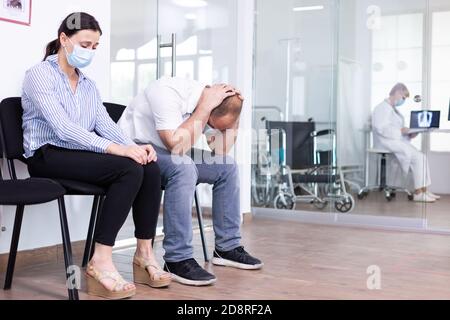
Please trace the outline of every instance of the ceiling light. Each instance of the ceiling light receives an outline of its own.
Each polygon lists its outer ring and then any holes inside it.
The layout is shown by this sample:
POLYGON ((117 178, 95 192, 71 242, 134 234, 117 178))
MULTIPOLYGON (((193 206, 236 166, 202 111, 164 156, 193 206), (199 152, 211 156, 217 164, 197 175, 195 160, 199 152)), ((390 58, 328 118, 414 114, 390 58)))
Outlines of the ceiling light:
POLYGON ((311 6, 297 7, 293 8, 293 11, 297 12, 312 11, 323 10, 324 8, 323 4, 318 6, 311 6))
POLYGON ((179 6, 184 7, 193 8, 197 8, 204 7, 208 5, 207 1, 203 0, 173 0, 174 3, 179 6))

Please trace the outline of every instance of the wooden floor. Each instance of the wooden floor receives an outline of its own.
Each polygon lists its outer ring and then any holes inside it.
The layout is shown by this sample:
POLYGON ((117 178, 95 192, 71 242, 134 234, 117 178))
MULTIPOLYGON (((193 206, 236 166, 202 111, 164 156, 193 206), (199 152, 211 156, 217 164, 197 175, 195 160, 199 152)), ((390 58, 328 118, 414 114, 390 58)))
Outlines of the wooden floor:
MULTIPOLYGON (((255 255, 264 260, 266 266, 260 271, 241 271, 229 268, 221 268, 207 265, 207 268, 216 274, 218 281, 215 286, 203 288, 196 288, 173 284, 170 288, 158 290, 139 285, 135 299, 300 299, 450 299, 450 237, 445 236, 317 226, 278 221, 254 219, 243 227, 244 244, 255 255), (382 289, 378 291, 367 290, 367 268, 374 264, 381 268, 381 279, 382 289)), ((0 290, 0 299, 66 299, 62 265, 42 265, 17 270, 13 290, 6 292, 0 290)), ((132 280, 131 265, 132 249, 123 249, 113 254, 118 267, 126 279, 132 280)), ((196 254, 198 261, 202 261, 201 249, 199 236, 195 235, 196 254)), ((211 252, 213 241, 213 235, 209 230, 208 235, 211 252)), ((82 290, 80 299, 96 299, 88 296, 82 290)), ((159 258, 162 254, 161 243, 156 244, 159 258)), ((3 282, 3 274, 0 278, 3 282)))
MULTIPOLYGON (((355 208, 350 214, 405 218, 426 219, 428 227, 432 229, 446 230, 450 230, 450 212, 448 208, 450 207, 450 196, 444 195, 441 200, 431 204, 416 203, 408 200, 406 194, 399 194, 396 199, 389 202, 385 200, 383 193, 373 192, 368 197, 363 200, 358 200, 356 195, 354 195, 356 202, 355 208)), ((330 212, 331 209, 334 214, 335 209, 328 207, 323 210, 317 210, 312 205, 299 203, 296 207, 297 210, 320 212, 330 212)))

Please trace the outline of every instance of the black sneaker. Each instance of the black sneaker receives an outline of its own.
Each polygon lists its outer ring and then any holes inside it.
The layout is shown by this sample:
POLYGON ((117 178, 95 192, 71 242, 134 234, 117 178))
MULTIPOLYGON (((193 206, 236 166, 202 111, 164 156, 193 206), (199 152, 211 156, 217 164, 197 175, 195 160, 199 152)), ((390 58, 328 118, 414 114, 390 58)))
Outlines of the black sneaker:
POLYGON ((243 249, 245 248, 241 246, 239 247, 227 252, 222 252, 216 249, 214 252, 214 256, 212 262, 214 265, 221 266, 227 266, 247 270, 257 270, 262 268, 264 264, 259 260, 253 257, 247 252, 243 249))
POLYGON ((216 282, 216 277, 208 272, 204 269, 197 263, 195 259, 189 259, 179 262, 166 262, 164 266, 164 270, 171 273, 173 280, 180 283, 185 285, 196 286, 205 286, 210 285, 216 282))

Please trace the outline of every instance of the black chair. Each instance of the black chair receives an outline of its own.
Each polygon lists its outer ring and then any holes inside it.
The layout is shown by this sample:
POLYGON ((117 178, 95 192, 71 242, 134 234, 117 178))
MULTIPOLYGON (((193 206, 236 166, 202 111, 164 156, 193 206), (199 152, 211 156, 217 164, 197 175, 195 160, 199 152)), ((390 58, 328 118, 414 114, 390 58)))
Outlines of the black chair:
MULTIPOLYGON (((205 261, 208 262, 209 258, 207 250, 206 238, 205 238, 203 218, 202 210, 201 208, 197 191, 195 191, 194 197, 195 201, 196 211, 199 225, 199 229, 201 238, 204 257, 205 261)), ((104 103, 106 109, 113 121, 118 122, 126 108, 125 106, 117 104, 109 103, 104 103)), ((88 238, 88 241, 93 241, 93 238, 88 238)), ((162 190, 164 191, 166 187, 162 186, 162 190)))
MULTIPOLYGON (((17 180, 14 168, 11 164, 13 160, 21 158, 21 154, 17 148, 15 148, 14 137, 15 132, 14 128, 14 119, 10 118, 7 111, 9 102, 4 100, 0 105, 0 117, 1 135, 3 142, 5 155, 8 160, 9 169, 13 180, 4 181, 0 174, 0 205, 16 206, 16 211, 11 244, 4 287, 5 291, 11 289, 12 284, 19 241, 25 206, 30 205, 34 205, 46 203, 54 200, 58 200, 64 257, 66 272, 66 277, 69 282, 70 275, 68 272, 71 266, 73 266, 71 245, 64 200, 65 189, 56 182, 48 179, 37 179, 17 180), (11 120, 13 123, 7 123, 11 120)), ((74 287, 72 288, 68 287, 68 295, 70 300, 78 300, 78 290, 74 287)))
MULTIPOLYGON (((17 180, 14 160, 18 160, 26 164, 26 160, 23 156, 24 152, 23 147, 23 138, 22 119, 23 111, 21 103, 21 98, 16 97, 3 100, 1 104, 0 113, 0 120, 3 126, 5 155, 8 162, 8 168, 12 179, 17 180)), ((66 195, 79 196, 94 196, 94 198, 88 232, 88 239, 92 237, 95 230, 96 219, 101 211, 106 193, 105 189, 98 186, 74 180, 54 179, 57 182, 66 190, 66 195)), ((82 266, 85 267, 94 250, 92 243, 86 242, 85 254, 83 258, 82 266)))

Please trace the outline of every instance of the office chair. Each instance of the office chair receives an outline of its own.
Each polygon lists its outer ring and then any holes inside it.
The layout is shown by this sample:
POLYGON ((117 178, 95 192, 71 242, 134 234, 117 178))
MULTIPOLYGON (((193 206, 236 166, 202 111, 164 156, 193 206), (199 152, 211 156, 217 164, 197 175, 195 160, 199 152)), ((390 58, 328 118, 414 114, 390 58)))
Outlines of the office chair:
POLYGON ((388 202, 392 201, 396 197, 396 193, 399 192, 406 193, 410 201, 414 200, 413 199, 413 195, 410 191, 405 188, 391 186, 387 184, 387 164, 388 156, 392 154, 392 152, 386 150, 374 148, 367 149, 366 170, 366 186, 359 191, 358 196, 359 199, 362 200, 367 197, 370 192, 375 191, 384 192, 385 197, 388 202), (369 155, 375 155, 380 158, 380 162, 377 168, 377 175, 378 185, 368 186, 368 179, 369 155))
MULTIPOLYGON (((197 191, 195 191, 194 197, 200 233, 201 238, 204 257, 205 261, 208 262, 209 258, 207 250, 207 245, 204 230, 203 216, 201 208, 197 191)), ((104 103, 107 111, 113 121, 117 123, 120 119, 122 115, 126 108, 125 106, 119 104, 109 103, 104 103)), ((89 226, 89 230, 87 240, 86 250, 88 250, 88 247, 93 248, 93 236, 95 228, 95 222, 97 218, 93 216, 91 219, 91 222, 89 226)), ((84 255, 89 257, 93 254, 85 251, 84 255)), ((162 190, 164 191, 166 187, 161 186, 162 190)))
MULTIPOLYGON (((14 160, 18 160, 26 164, 26 160, 23 156, 24 152, 23 147, 23 138, 22 119, 23 111, 20 97, 15 97, 6 99, 2 102, 1 111, 1 119, 4 129, 5 149, 11 150, 6 155, 8 162, 8 166, 12 179, 17 180, 14 160)), ((95 226, 98 215, 101 211, 106 193, 105 189, 98 186, 74 180, 58 179, 52 179, 61 185, 66 191, 65 195, 74 196, 94 196, 94 198, 88 232, 88 238, 93 237, 90 233, 95 231, 95 226)), ((91 243, 86 243, 85 254, 83 260, 82 266, 85 267, 90 257, 86 253, 93 252, 93 248, 91 243)))
MULTIPOLYGON (((8 161, 8 166, 12 180, 4 181, 0 173, 0 205, 16 206, 16 211, 11 244, 4 287, 5 291, 11 289, 13 278, 18 247, 24 212, 26 206, 41 204, 57 200, 59 206, 59 210, 66 275, 68 282, 70 275, 68 272, 70 267, 73 266, 71 244, 64 200, 65 189, 56 182, 48 179, 36 179, 18 180, 16 174, 14 166, 14 160, 22 160, 22 135, 18 133, 17 126, 19 123, 16 113, 11 111, 16 110, 17 100, 8 99, 1 102, 0 107, 0 114, 1 138, 5 156, 8 161)), ((68 288, 68 295, 70 300, 79 300, 77 288, 68 288)))

